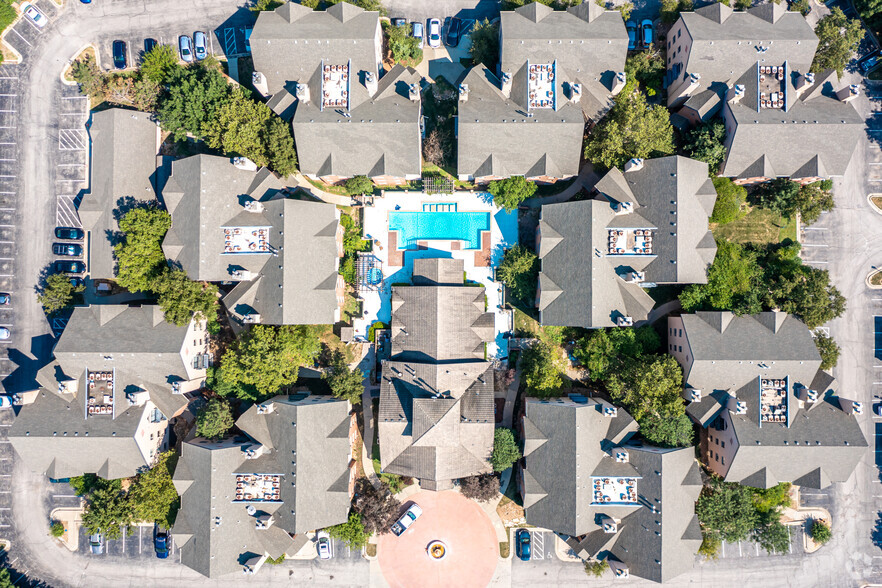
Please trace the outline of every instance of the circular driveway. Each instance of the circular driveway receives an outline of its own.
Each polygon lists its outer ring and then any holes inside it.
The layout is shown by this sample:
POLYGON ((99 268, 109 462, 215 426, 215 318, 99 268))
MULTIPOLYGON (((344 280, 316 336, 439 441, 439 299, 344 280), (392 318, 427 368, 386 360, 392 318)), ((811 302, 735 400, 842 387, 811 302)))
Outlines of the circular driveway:
POLYGON ((499 557, 499 545, 494 528, 487 514, 474 502, 453 491, 423 492, 414 495, 403 506, 416 502, 424 512, 400 538, 390 533, 378 538, 378 558, 383 575, 391 588, 426 588, 456 586, 485 588, 492 579, 499 557), (441 561, 432 560, 426 553, 427 547, 432 540, 444 541, 448 555, 441 561))

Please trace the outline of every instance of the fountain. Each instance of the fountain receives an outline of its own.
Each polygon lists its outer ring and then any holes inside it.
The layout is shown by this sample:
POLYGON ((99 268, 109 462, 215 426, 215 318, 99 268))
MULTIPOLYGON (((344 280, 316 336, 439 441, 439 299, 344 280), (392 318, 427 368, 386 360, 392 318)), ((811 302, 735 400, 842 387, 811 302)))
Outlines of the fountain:
POLYGON ((447 554, 447 550, 446 545, 442 542, 438 540, 434 540, 428 544, 426 551, 429 557, 432 559, 437 561, 445 558, 447 554))

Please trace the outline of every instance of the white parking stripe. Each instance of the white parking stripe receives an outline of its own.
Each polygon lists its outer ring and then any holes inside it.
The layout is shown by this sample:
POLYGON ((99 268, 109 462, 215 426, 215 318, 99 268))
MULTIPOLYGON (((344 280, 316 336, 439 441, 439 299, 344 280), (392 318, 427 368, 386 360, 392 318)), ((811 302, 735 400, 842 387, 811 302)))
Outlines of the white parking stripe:
POLYGON ((13 27, 12 29, 11 27, 12 32, 15 32, 28 46, 32 46, 32 44, 26 39, 13 27))

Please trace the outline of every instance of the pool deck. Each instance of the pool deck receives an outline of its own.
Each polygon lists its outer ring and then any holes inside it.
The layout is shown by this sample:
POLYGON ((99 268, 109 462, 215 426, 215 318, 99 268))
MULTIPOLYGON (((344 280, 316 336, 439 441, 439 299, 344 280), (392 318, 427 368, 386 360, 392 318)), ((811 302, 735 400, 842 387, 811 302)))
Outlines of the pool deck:
POLYGON ((484 284, 487 297, 488 309, 496 313, 496 340, 488 345, 488 358, 508 355, 501 336, 513 328, 511 312, 501 310, 502 286, 492 279, 494 267, 501 261, 503 250, 517 243, 517 212, 509 215, 494 205, 488 193, 425 194, 418 192, 393 192, 374 199, 374 206, 364 209, 364 237, 374 240, 373 254, 380 260, 384 279, 379 289, 363 295, 363 308, 366 313, 362 318, 354 320, 355 336, 365 337, 371 324, 378 320, 387 324, 391 321, 391 288, 393 284, 408 283, 412 280, 413 260, 420 258, 455 258, 463 260, 467 279, 484 284), (398 231, 389 231, 389 211, 422 211, 424 203, 456 203, 458 212, 487 212, 491 214, 490 230, 482 233, 480 249, 463 249, 463 241, 421 239, 410 249, 398 249, 398 231))

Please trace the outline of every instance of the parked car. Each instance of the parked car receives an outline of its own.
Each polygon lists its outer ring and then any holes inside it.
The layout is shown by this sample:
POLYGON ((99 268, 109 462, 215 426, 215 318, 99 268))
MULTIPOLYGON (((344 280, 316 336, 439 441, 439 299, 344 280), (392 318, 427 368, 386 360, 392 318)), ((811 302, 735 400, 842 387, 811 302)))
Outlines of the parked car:
POLYGON ((85 285, 84 280, 80 277, 74 276, 69 277, 69 281, 74 288, 78 288, 85 285))
POLYGON ((517 557, 523 561, 529 561, 531 558, 531 534, 528 529, 520 528, 516 534, 516 551, 517 557))
POLYGON ((248 53, 252 53, 251 52, 250 38, 253 32, 253 28, 250 28, 245 30, 245 36, 244 34, 245 44, 245 48, 248 53))
POLYGON ((632 51, 636 49, 637 41, 637 24, 632 21, 628 21, 626 24, 627 33, 628 37, 628 50, 632 51))
POLYGON ((462 32, 462 21, 457 16, 450 19, 449 25, 447 28, 446 42, 448 46, 455 47, 458 45, 462 32))
POLYGON ((36 26, 43 29, 48 22, 47 18, 35 5, 26 2, 21 8, 24 16, 36 26))
POLYGON ((16 405, 20 402, 18 395, 12 394, 4 394, 0 396, 0 408, 10 408, 16 405))
POLYGON ((404 26, 408 23, 407 22, 405 18, 395 18, 391 19, 391 24, 396 27, 404 26))
POLYGON ((189 63, 193 61, 192 48, 192 43, 190 37, 186 35, 181 35, 179 38, 179 48, 181 59, 185 62, 189 63))
POLYGON ((89 540, 90 548, 92 554, 102 554, 104 551, 104 540, 103 535, 99 533, 94 534, 90 535, 89 540))
POLYGON ((424 43, 424 36, 423 25, 419 22, 412 22, 412 36, 418 40, 418 46, 423 49, 424 43))
POLYGON ((5 340, 9 339, 11 335, 9 329, 5 327, 0 327, 0 340, 5 340))
POLYGON ((77 244, 55 243, 52 249, 54 255, 63 256, 71 256, 78 257, 82 255, 83 249, 81 245, 77 244))
POLYGON ((154 547, 157 558, 164 559, 169 558, 169 537, 167 533, 163 532, 158 532, 154 538, 154 547))
POLYGON ((82 229, 70 227, 56 227, 55 232, 55 237, 59 239, 78 240, 83 239, 84 233, 82 229))
POLYGON ((441 46, 441 24, 438 18, 428 19, 427 26, 428 47, 437 48, 441 46))
POLYGON ((144 54, 148 53, 154 49, 158 44, 156 40, 152 38, 146 38, 144 41, 144 54))
POLYGON ((9 305, 10 303, 10 294, 6 293, 0 293, 0 305, 9 305))
POLYGON ((392 524, 391 531, 397 536, 401 535, 422 515, 422 509, 415 503, 409 507, 396 523, 392 524))
POLYGON ((319 531, 317 534, 317 541, 316 545, 318 554, 321 559, 327 560, 332 558, 330 547, 330 538, 327 532, 323 531, 319 531))
POLYGON ((642 37, 642 42, 645 47, 647 47, 653 43, 653 24, 652 20, 648 19, 644 19, 641 23, 642 37))
POLYGON ((200 31, 196 31, 193 38, 194 42, 194 48, 195 56, 197 60, 203 60, 207 57, 206 36, 204 32, 200 31))
POLYGON ((112 46, 112 55, 114 67, 117 69, 125 69, 127 66, 127 61, 126 56, 127 50, 126 43, 121 40, 114 40, 112 46))
POLYGON ((882 55, 877 54, 863 60, 860 64, 860 68, 862 72, 866 73, 875 67, 880 63, 880 59, 882 59, 882 55))
POLYGON ((53 263, 54 273, 84 273, 86 268, 85 264, 81 261, 57 260, 53 263))

